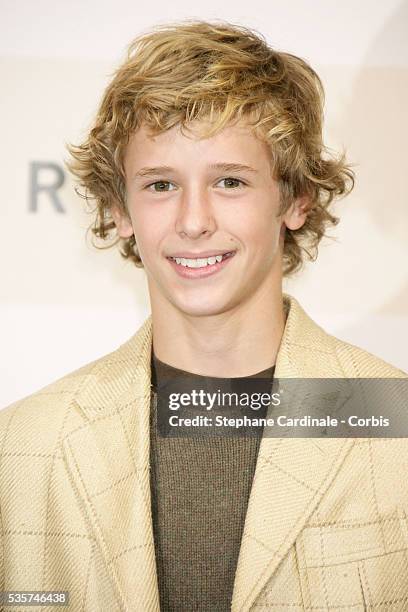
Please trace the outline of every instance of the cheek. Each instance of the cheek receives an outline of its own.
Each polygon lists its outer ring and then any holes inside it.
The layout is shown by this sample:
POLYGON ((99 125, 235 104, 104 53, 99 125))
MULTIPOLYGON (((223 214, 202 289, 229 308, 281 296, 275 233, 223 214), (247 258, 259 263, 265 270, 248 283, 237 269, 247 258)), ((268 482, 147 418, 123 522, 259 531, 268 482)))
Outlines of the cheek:
POLYGON ((162 220, 153 218, 153 219, 148 215, 133 215, 132 221, 135 232, 135 237, 139 250, 143 255, 144 259, 149 259, 151 254, 156 255, 167 233, 162 220))
POLYGON ((277 219, 269 218, 266 220, 257 220, 256 224, 248 225, 245 230, 245 236, 248 241, 258 247, 260 247, 275 251, 276 247, 279 242, 280 234, 280 225, 277 219))
POLYGON ((263 196, 244 201, 242 208, 237 208, 236 213, 233 219, 228 220, 234 224, 237 234, 251 241, 270 242, 274 243, 279 236, 281 224, 277 214, 278 210, 278 203, 272 198, 263 196))

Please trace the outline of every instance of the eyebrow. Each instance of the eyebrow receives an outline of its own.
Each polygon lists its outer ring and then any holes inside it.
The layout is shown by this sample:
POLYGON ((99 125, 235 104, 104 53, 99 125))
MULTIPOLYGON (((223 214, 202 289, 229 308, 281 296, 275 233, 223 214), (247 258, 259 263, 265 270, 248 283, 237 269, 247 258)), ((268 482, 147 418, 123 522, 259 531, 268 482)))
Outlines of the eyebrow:
MULTIPOLYGON (((219 170, 226 172, 240 172, 244 171, 254 173, 258 173, 257 170, 247 165, 238 163, 224 163, 220 162, 218 163, 210 164, 209 168, 219 170)), ((156 175, 167 172, 177 172, 173 167, 162 165, 164 166, 148 167, 144 167, 139 170, 134 174, 133 178, 135 179, 141 177, 156 175)))

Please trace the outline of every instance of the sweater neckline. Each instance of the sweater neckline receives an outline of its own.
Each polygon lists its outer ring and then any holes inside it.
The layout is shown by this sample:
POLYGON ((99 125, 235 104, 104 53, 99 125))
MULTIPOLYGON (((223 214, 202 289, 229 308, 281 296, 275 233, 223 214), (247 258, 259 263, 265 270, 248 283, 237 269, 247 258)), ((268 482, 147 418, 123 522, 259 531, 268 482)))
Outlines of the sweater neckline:
POLYGON ((157 385, 157 382, 162 379, 178 377, 187 378, 197 383, 204 383, 208 384, 212 382, 221 384, 228 381, 243 381, 254 378, 273 378, 275 367, 275 365, 272 366, 254 374, 241 377, 226 378, 201 375, 178 368, 159 360, 152 348, 151 357, 151 382, 154 389, 157 385))

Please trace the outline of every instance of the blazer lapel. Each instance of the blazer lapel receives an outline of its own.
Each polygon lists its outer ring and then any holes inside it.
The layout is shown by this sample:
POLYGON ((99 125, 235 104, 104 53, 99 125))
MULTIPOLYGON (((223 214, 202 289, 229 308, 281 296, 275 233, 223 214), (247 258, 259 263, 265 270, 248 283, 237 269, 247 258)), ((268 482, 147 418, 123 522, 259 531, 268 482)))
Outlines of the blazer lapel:
MULTIPOLYGON (((293 438, 273 438, 263 436, 260 445, 258 459, 248 506, 235 579, 231 612, 243 612, 251 609, 257 597, 295 541, 309 517, 332 482, 345 458, 351 449, 354 441, 349 439, 293 438)), ((330 351, 329 336, 309 319, 294 299, 285 295, 285 304, 288 312, 285 329, 278 355, 275 371, 275 378, 315 378, 342 377, 336 358, 330 351)))
POLYGON ((120 609, 126 611, 142 610, 159 612, 159 603, 150 501, 149 454, 150 375, 151 321, 150 316, 139 331, 127 342, 101 362, 95 373, 89 375, 75 401, 84 418, 84 424, 69 434, 63 441, 63 451, 67 469, 103 558, 117 596, 120 609))

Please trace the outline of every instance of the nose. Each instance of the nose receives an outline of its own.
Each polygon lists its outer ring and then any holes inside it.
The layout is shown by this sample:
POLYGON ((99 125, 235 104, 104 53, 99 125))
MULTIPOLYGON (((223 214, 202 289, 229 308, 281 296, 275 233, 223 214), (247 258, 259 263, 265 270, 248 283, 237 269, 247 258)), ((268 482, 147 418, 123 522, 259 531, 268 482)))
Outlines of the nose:
POLYGON ((189 237, 194 239, 199 237, 203 234, 211 235, 216 229, 216 223, 213 212, 212 204, 209 196, 204 189, 191 190, 186 190, 179 201, 179 207, 176 222, 176 230, 178 234, 184 234, 189 237))

